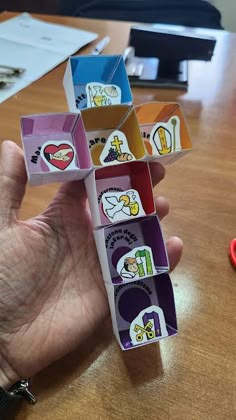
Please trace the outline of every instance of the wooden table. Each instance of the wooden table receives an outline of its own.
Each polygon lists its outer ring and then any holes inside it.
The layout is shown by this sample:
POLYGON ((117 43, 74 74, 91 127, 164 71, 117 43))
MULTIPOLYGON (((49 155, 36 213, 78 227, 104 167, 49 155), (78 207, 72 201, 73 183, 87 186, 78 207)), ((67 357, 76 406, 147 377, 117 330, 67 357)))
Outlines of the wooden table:
MULTIPOLYGON (((110 326, 106 325, 82 347, 72 354, 42 372, 35 378, 34 389, 40 401, 34 408, 26 405, 16 419, 95 420, 125 419, 134 420, 152 419, 199 420, 236 420, 236 274, 229 262, 227 253, 230 240, 236 235, 236 136, 235 132, 236 118, 236 35, 225 32, 215 32, 218 40, 214 58, 211 63, 193 63, 190 72, 190 87, 188 93, 175 90, 133 89, 135 104, 147 101, 177 101, 183 105, 193 143, 193 151, 185 157, 167 168, 166 179, 156 189, 156 193, 164 194, 171 202, 171 213, 163 224, 165 235, 178 235, 183 238, 185 245, 184 255, 181 263, 172 275, 179 326, 179 336, 128 352, 122 352, 111 333, 110 326)), ((19 117, 26 114, 67 111, 67 107, 61 81, 66 67, 64 63, 41 79, 0 106, 0 140, 10 138, 20 144, 19 117)), ((46 20, 58 22, 85 29, 97 31, 101 37, 108 33, 112 40, 104 53, 121 53, 126 47, 130 25, 126 23, 107 22, 60 17, 40 17, 46 20)), ((28 188, 22 211, 22 217, 26 218, 36 214, 44 208, 55 192, 55 186, 28 188)), ((0 21, 11 17, 10 12, 0 15, 0 21)), ((89 53, 91 45, 80 52, 89 53)))

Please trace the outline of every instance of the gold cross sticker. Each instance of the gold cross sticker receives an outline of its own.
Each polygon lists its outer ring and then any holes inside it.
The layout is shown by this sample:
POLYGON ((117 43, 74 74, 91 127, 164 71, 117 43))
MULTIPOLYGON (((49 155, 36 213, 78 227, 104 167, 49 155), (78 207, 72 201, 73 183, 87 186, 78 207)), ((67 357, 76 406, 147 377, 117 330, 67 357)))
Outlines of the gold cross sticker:
POLYGON ((119 140, 118 136, 114 136, 114 140, 111 143, 112 146, 115 146, 116 149, 119 154, 123 153, 121 151, 121 147, 119 146, 123 144, 123 141, 121 140, 119 140))

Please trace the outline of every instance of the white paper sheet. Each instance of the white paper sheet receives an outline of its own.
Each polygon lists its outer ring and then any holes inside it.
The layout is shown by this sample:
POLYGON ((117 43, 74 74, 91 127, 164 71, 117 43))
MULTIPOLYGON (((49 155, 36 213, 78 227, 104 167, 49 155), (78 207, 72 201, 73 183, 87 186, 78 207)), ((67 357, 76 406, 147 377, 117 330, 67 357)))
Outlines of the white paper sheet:
POLYGON ((0 104, 4 101, 38 79, 87 44, 97 38, 97 34, 90 32, 55 24, 47 23, 32 17, 28 14, 24 13, 12 19, 10 19, 0 24, 0 65, 16 67, 22 67, 26 70, 10 88, 0 89, 0 104))

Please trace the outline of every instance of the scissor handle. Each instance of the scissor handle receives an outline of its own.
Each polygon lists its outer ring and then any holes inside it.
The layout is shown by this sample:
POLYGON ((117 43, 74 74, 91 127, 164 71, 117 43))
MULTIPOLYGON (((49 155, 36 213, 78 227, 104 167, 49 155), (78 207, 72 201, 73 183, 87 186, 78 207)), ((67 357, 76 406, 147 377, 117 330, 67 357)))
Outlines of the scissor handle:
POLYGON ((231 239, 229 250, 229 255, 233 266, 236 268, 236 239, 235 237, 232 241, 231 239))

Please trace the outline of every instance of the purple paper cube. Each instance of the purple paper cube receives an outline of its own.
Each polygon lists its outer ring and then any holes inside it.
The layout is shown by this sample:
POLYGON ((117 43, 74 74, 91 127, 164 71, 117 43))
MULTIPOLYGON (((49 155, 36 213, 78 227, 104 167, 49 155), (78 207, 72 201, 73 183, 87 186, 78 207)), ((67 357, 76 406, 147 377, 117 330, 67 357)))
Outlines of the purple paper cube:
POLYGON ((177 334, 177 325, 173 291, 171 281, 168 273, 160 275, 143 280, 139 280, 131 283, 116 286, 106 285, 110 304, 113 323, 114 332, 123 350, 126 350, 153 342, 158 341, 163 338, 177 334))
POLYGON ((81 116, 77 114, 64 113, 62 114, 53 114, 33 115, 22 117, 21 122, 21 129, 24 151, 26 167, 29 181, 31 185, 38 185, 53 182, 59 182, 83 179, 90 171, 92 167, 85 130, 81 116))
POLYGON ((131 282, 154 276, 169 270, 169 264, 158 217, 154 216, 144 217, 136 220, 105 227, 106 228, 95 231, 95 237, 104 278, 104 282, 116 284, 131 282))

